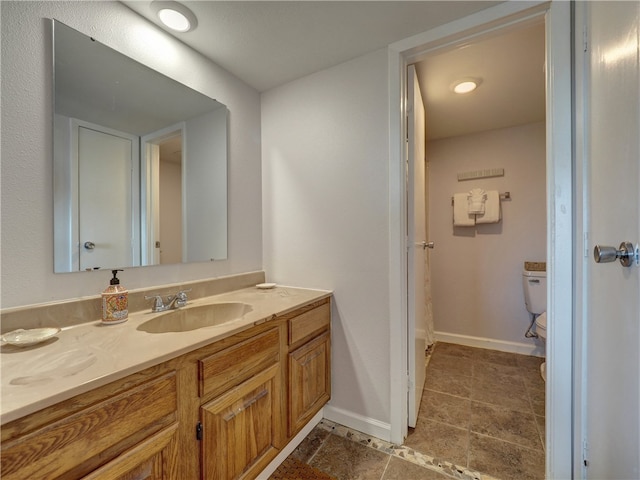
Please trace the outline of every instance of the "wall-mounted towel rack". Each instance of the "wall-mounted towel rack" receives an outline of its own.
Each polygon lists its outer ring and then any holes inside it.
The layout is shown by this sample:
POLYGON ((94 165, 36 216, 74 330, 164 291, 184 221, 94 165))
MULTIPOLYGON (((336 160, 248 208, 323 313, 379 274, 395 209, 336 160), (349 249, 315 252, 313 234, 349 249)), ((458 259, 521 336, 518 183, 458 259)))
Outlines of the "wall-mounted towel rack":
MULTIPOLYGON (((511 196, 509 191, 502 193, 499 194, 501 200, 504 200, 511 199, 511 196)), ((452 195, 451 200, 451 204, 453 207, 454 203, 454 198, 452 195)))

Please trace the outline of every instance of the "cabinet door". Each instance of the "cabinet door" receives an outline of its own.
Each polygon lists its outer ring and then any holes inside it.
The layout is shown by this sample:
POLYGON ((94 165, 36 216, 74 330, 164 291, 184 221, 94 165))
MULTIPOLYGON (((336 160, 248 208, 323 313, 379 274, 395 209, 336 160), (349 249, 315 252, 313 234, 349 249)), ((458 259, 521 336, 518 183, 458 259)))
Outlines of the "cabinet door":
POLYGON ((203 478, 219 480, 243 479, 254 478, 280 451, 276 448, 281 439, 279 407, 280 401, 280 365, 274 365, 201 407, 201 419, 203 428, 201 461, 203 478))
POLYGON ((83 480, 168 480, 175 478, 171 471, 171 467, 175 465, 176 445, 176 436, 177 424, 153 436, 87 476, 83 477, 83 480))
POLYGON ((295 350, 289 354, 289 426, 288 435, 292 436, 329 400, 331 384, 330 377, 330 332, 326 332, 295 350))

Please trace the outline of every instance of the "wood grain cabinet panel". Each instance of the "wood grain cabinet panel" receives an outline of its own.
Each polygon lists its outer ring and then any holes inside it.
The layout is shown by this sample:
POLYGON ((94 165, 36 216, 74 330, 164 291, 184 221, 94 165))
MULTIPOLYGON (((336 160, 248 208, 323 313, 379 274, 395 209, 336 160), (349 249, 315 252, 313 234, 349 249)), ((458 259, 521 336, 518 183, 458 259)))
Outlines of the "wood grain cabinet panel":
POLYGON ((4 480, 27 479, 78 478, 110 460, 128 448, 142 436, 149 436, 177 421, 177 388, 175 371, 131 388, 127 391, 107 399, 21 437, 3 443, 1 455, 2 476, 4 480))
POLYGON ((111 462, 88 475, 82 480, 171 480, 177 477, 171 468, 176 464, 176 457, 177 447, 176 441, 177 424, 144 441, 111 462))
POLYGON ((281 435, 279 417, 280 393, 280 369, 278 365, 274 365, 212 401, 202 406, 201 417, 203 433, 202 440, 202 478, 208 480, 225 480, 254 478, 279 453, 277 447, 281 435))
POLYGON ((330 372, 330 335, 328 331, 290 353, 288 357, 289 377, 289 410, 288 435, 292 436, 309 421, 330 398, 331 383, 330 372))
POLYGON ((267 367, 276 364, 279 360, 280 349, 279 340, 279 330, 277 327, 266 331, 244 341, 220 351, 203 359, 199 360, 199 393, 201 397, 209 397, 218 395, 246 380, 267 367))
POLYGON ((308 311, 298 315, 291 319, 289 323, 289 345, 294 347, 303 340, 311 338, 330 327, 331 316, 330 311, 330 304, 328 300, 326 302, 308 311))

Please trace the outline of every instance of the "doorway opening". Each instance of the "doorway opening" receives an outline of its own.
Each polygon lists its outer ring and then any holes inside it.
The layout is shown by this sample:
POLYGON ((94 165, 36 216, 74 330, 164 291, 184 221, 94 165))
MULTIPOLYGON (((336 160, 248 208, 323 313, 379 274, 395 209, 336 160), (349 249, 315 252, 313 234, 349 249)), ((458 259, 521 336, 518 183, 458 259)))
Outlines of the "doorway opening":
MULTIPOLYGON (((571 71, 565 67, 571 63, 570 7, 553 3, 539 5, 531 11, 511 4, 492 9, 492 14, 466 20, 446 29, 447 33, 431 32, 395 45, 389 63, 392 73, 390 89, 392 110, 398 103, 398 95, 402 107, 400 119, 390 121, 392 155, 390 164, 403 166, 392 172, 390 179, 391 189, 400 184, 401 191, 406 194, 405 165, 398 160, 406 158, 404 117, 406 112, 406 67, 424 55, 456 48, 464 43, 483 37, 487 38, 499 31, 544 22, 546 69, 544 73, 546 96, 545 101, 546 109, 543 129, 545 133, 546 185, 544 222, 549 233, 546 237, 546 257, 548 268, 549 297, 547 311, 551 323, 548 336, 554 340, 547 343, 547 351, 554 359, 549 362, 546 407, 546 475, 557 478, 571 476, 573 448, 572 443, 571 366, 572 298, 554 294, 571 287, 572 255, 572 222, 558 221, 559 216, 571 215, 572 208, 571 131, 571 71), (561 320, 554 323, 556 316, 561 320), (397 69, 397 78, 393 73, 397 69)), ((391 338, 392 352, 400 353, 392 358, 392 375, 402 384, 402 377, 394 371, 405 371, 413 338, 406 321, 400 325, 399 335, 391 338)), ((407 433, 407 394, 392 394, 392 439, 405 440, 407 433)), ((400 288, 391 287, 392 305, 403 312, 403 318, 407 318, 409 285, 405 284, 411 276, 410 272, 401 270, 391 273, 398 275, 400 288)), ((392 205, 392 209, 397 208, 400 213, 398 225, 402 233, 392 239, 392 249, 396 247, 406 252, 408 245, 402 218, 407 220, 406 205, 392 205)), ((516 268, 515 285, 521 285, 522 262, 516 268)), ((519 325, 519 332, 522 336, 528 325, 519 325)), ((406 381, 410 389, 412 379, 408 377, 406 381)), ((435 241, 434 257, 439 246, 435 241)))

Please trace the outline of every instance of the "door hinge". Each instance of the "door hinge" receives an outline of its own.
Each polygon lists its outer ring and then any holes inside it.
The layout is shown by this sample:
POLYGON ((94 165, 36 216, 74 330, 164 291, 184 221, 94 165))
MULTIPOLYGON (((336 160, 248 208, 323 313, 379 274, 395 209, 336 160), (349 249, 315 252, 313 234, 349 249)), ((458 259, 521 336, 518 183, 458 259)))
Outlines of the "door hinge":
POLYGON ((201 422, 198 422, 196 426, 196 439, 200 441, 201 439, 202 441, 203 433, 203 427, 201 422))
POLYGON ((584 26, 583 27, 583 51, 586 52, 588 51, 588 34, 586 25, 584 26))

